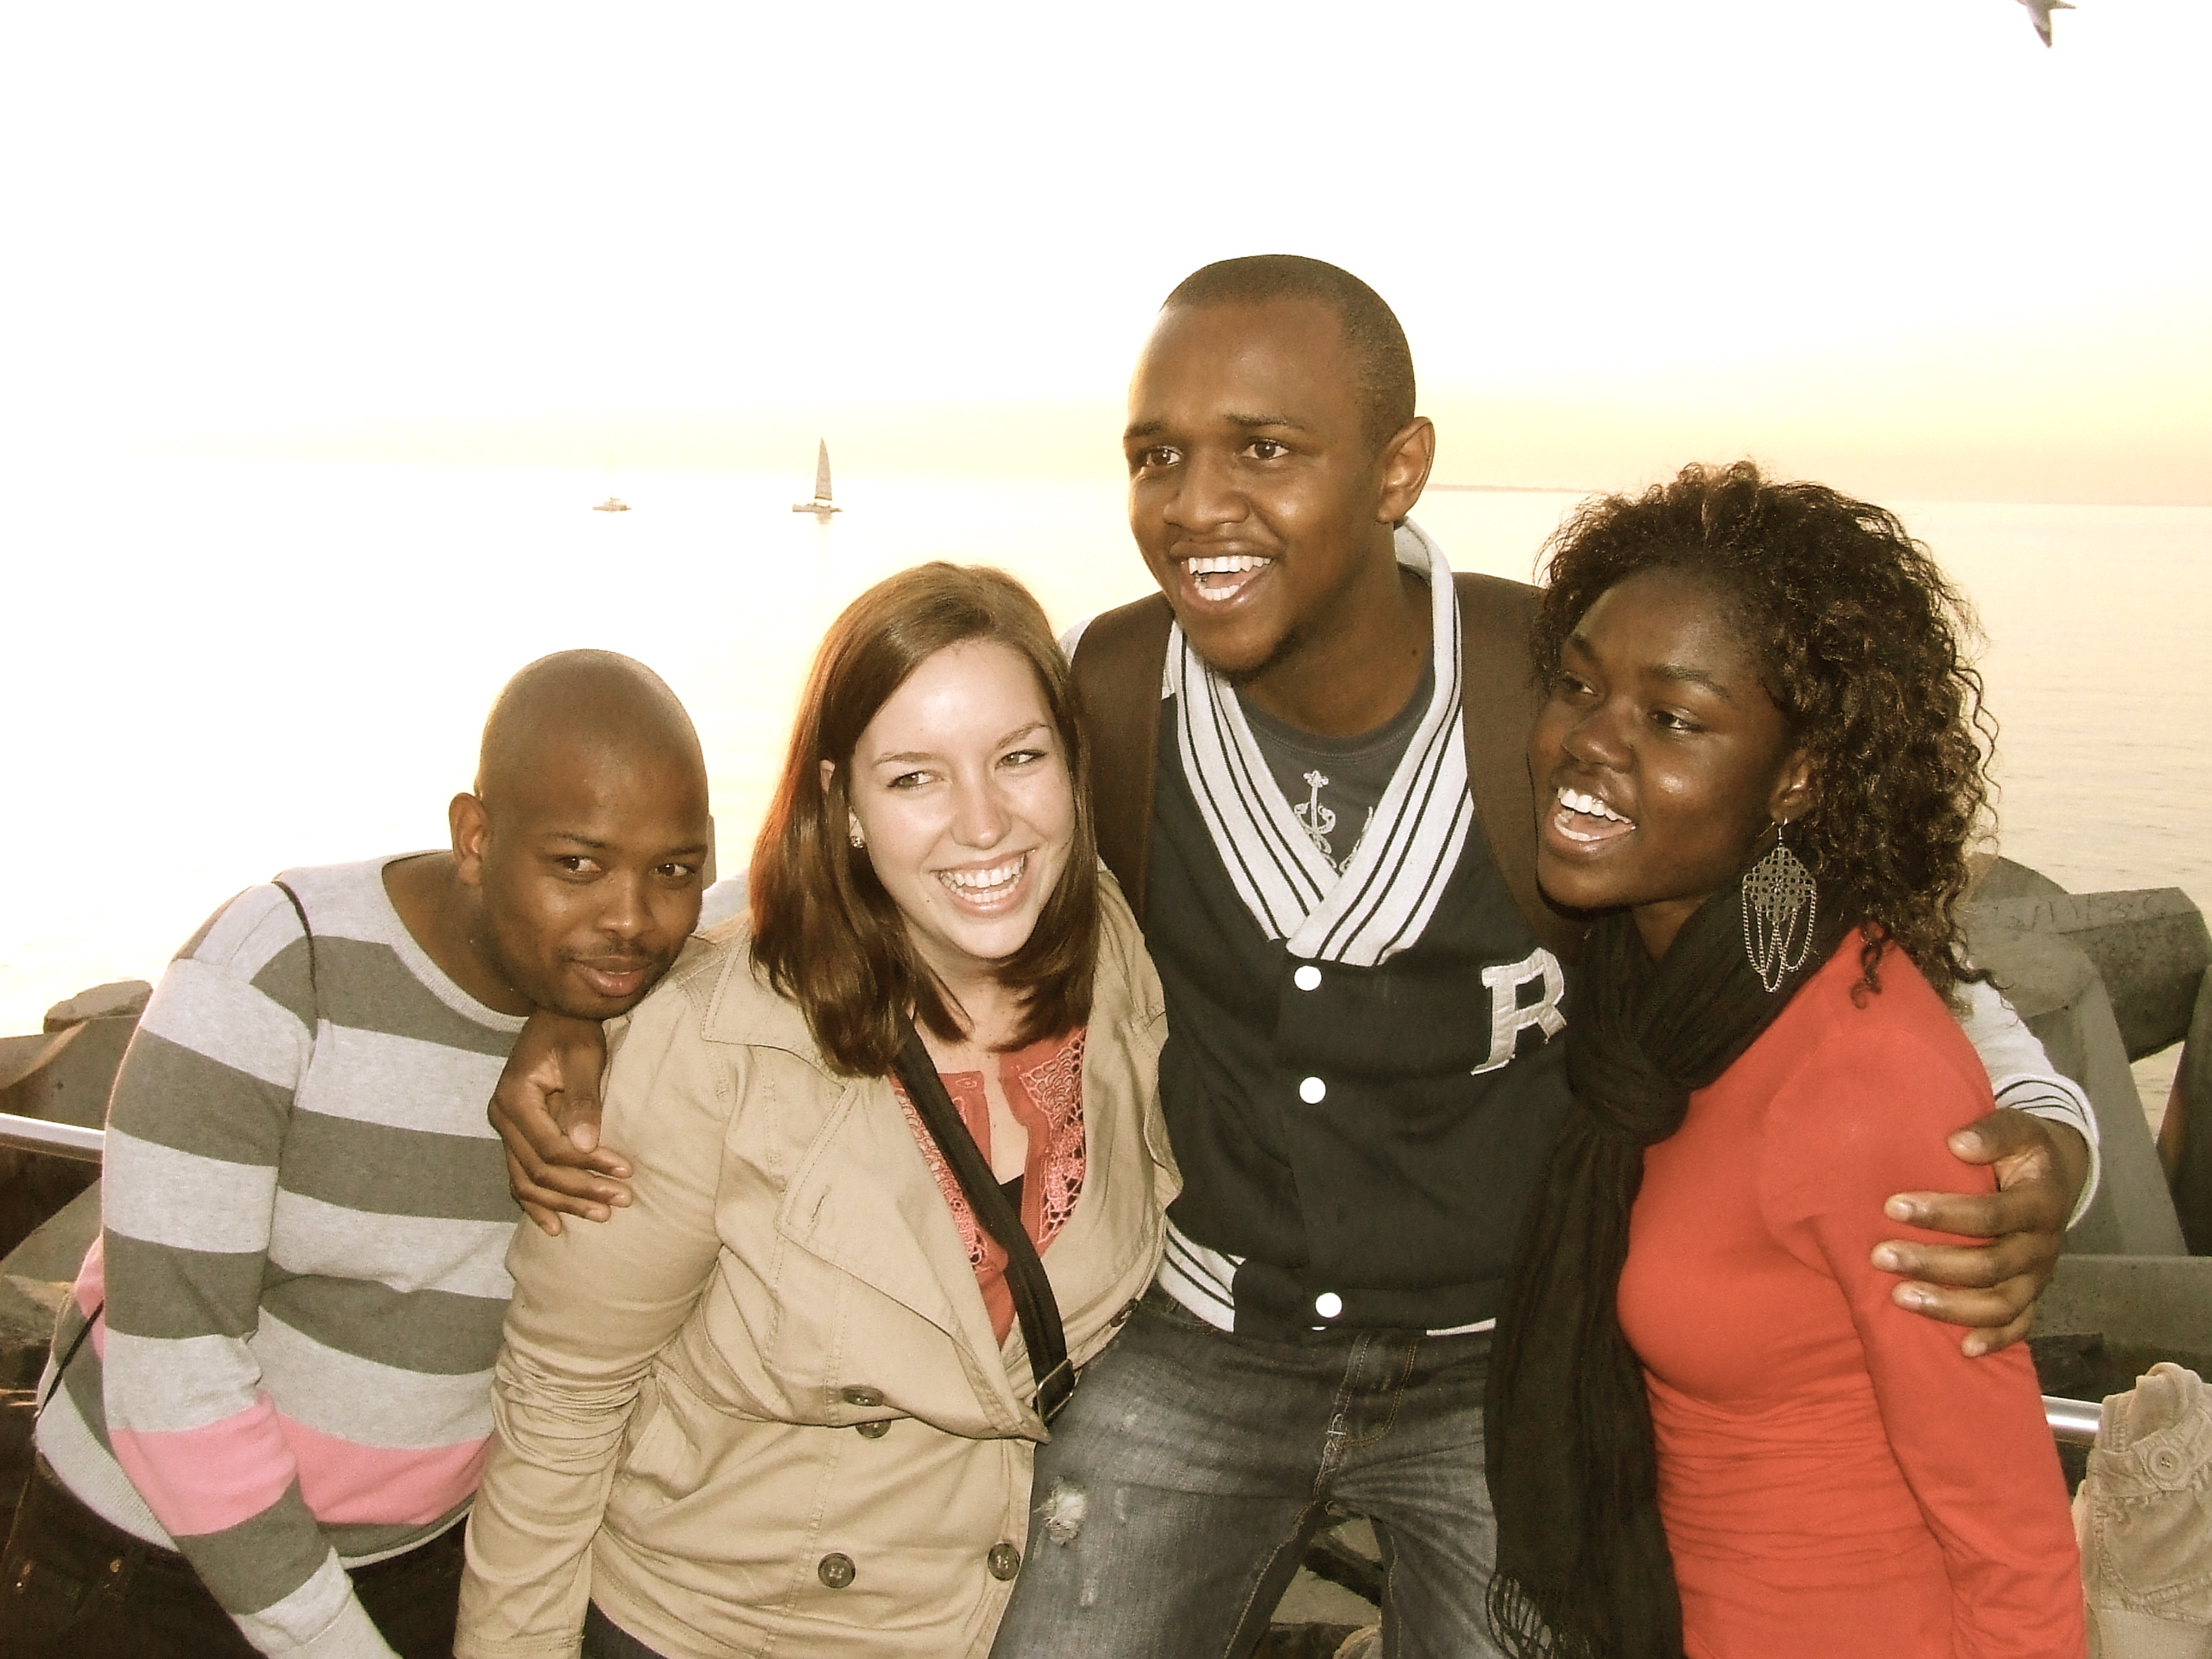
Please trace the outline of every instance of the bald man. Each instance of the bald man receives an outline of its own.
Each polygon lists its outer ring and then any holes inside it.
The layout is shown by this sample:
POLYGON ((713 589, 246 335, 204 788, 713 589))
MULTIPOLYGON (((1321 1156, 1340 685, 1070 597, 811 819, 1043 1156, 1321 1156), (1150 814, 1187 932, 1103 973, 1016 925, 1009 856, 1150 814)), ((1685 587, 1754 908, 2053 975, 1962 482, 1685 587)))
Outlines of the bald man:
POLYGON ((12 1593, 0 1654, 312 1655, 316 1659, 451 1654, 465 1516, 491 1431, 489 1380, 511 1285, 502 1261, 518 1212, 483 1107, 526 1017, 540 1007, 594 1021, 628 1011, 672 965, 697 921, 709 835, 707 781, 696 735, 673 693, 643 665, 606 652, 568 652, 529 665, 502 690, 485 726, 476 788, 450 803, 451 849, 290 872, 226 903, 166 971, 125 1062, 110 1106, 103 1223, 58 1329, 32 1475, 0 1575, 12 1593))

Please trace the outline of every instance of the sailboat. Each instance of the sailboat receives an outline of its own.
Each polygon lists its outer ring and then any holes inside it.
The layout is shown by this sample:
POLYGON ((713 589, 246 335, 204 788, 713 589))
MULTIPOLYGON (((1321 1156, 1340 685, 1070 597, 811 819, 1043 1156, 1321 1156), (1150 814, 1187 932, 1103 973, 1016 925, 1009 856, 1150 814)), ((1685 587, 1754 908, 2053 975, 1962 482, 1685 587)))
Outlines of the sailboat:
POLYGON ((793 504, 791 509, 793 513, 810 513, 817 516, 817 521, 825 522, 830 516, 842 510, 832 500, 831 474, 825 439, 819 442, 814 495, 811 501, 793 504))

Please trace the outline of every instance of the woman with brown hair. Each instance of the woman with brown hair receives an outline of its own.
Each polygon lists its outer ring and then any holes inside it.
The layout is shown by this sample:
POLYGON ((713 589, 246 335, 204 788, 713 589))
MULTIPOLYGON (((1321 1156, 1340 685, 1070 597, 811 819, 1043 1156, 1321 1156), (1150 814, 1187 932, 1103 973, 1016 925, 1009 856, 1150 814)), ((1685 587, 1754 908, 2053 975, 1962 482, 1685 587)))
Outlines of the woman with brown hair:
POLYGON ((1897 1279, 1872 1265, 1887 1194, 1954 1182, 1944 1133, 1990 1109, 1990 1081, 1946 1006, 1971 979, 1955 915, 1986 793, 1978 680, 1962 653, 1966 606, 1893 514, 1812 483, 1771 483, 1747 462, 1586 507, 1553 542, 1534 649, 1549 690, 1528 749, 1539 799, 1539 879, 1553 901, 1597 916, 1568 1002, 1571 1110, 1523 1233, 1490 1366, 1486 1454, 1499 1537, 1491 1618, 1509 1651, 1552 1659, 1936 1659, 1937 1655, 2050 1659, 2082 1650, 2081 1594, 2064 1486, 2024 1349, 1967 1358, 1952 1333, 1894 1304, 1897 1279))
POLYGON ((1152 1276, 1175 1176, 1154 1090, 1164 1019, 1159 987, 1119 890, 1097 867, 1085 786, 1086 751, 1065 663, 1034 599, 1001 573, 935 563, 900 574, 865 593, 836 623, 817 654, 750 870, 750 911, 683 961, 616 1036, 606 1091, 607 1134, 638 1149, 632 1200, 603 1227, 518 1232, 492 1453, 472 1519, 459 1652, 470 1657, 567 1651, 604 1656, 982 1654, 1022 1565, 1032 1448, 1071 1380, 1152 1276))

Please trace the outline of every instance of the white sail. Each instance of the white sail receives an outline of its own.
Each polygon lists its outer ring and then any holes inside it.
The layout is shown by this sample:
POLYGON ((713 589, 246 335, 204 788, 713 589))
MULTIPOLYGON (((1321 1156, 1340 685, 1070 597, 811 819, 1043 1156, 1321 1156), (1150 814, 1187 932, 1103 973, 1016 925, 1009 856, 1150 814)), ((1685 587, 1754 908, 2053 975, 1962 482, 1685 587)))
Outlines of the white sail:
POLYGON ((811 501, 793 504, 792 512, 813 514, 819 522, 826 524, 830 516, 842 511, 833 501, 830 467, 825 439, 818 440, 817 461, 814 495, 811 501))

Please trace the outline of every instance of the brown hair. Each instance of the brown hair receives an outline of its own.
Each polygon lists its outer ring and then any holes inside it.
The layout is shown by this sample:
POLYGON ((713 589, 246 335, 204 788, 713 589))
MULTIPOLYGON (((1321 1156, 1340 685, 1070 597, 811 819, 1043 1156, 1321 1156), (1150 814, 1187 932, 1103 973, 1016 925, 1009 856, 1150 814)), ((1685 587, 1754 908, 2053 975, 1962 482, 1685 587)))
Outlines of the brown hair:
POLYGON ((1976 632, 1970 605, 1893 513, 1816 483, 1771 482, 1747 460, 1721 468, 1692 465, 1635 499, 1614 495, 1586 502, 1550 540, 1533 647, 1539 677, 1556 675, 1565 636, 1602 593, 1643 569, 1672 568, 1714 583, 1734 611, 1773 700, 1812 758, 1816 804, 1791 826, 1791 841, 1823 885, 1880 931, 1862 950, 1865 984, 1874 988, 1883 938, 1903 949, 1942 994, 1985 975, 1967 966, 1955 909, 1969 883, 1968 854, 1988 810, 1987 756, 1996 729, 1981 704, 1981 682, 1966 652, 1976 632))
POLYGON ((816 656, 795 721, 781 781, 754 850, 749 877, 754 958, 777 991, 799 1004, 823 1054, 839 1073, 869 1077, 890 1073, 898 1048, 900 1011, 948 1042, 965 1036, 946 989, 914 951, 902 915, 877 877, 866 853, 848 842, 848 784, 853 755, 868 723, 922 663, 947 647, 973 640, 999 642, 1026 659, 1035 674, 1065 757, 1073 793, 1073 831, 1066 866, 1027 943, 1000 967, 1000 981, 1023 995, 1024 1017, 1012 1049, 1073 1029, 1088 1019, 1099 922, 1095 827, 1090 803, 1088 748, 1067 664, 1036 599, 1013 578, 999 570, 932 562, 885 579, 855 599, 832 625, 816 656), (823 761, 834 768, 826 788, 821 777, 823 761))

